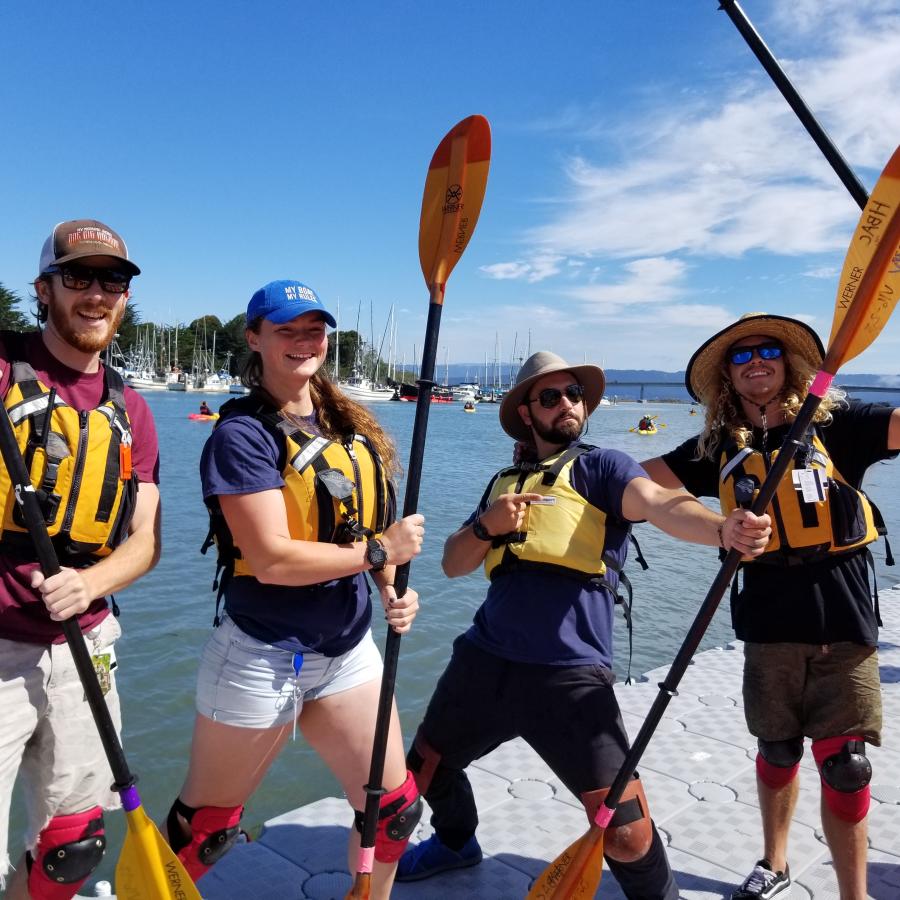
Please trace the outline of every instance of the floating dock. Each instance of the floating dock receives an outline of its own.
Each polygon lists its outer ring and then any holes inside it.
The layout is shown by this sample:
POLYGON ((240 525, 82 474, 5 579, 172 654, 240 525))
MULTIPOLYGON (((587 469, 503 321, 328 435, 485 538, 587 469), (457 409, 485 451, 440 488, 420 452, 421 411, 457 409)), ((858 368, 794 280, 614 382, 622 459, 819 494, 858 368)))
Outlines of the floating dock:
MULTIPOLYGON (((734 643, 696 655, 639 765, 656 825, 664 839, 682 898, 713 900, 728 898, 761 855, 762 841, 755 780, 756 743, 745 727, 741 698, 742 644, 734 643)), ((485 857, 481 865, 394 887, 395 900, 445 900, 449 897, 479 900, 523 900, 533 881, 556 855, 586 831, 588 823, 580 805, 522 740, 504 745, 468 768, 481 818, 478 835, 485 857)), ((343 900, 352 883, 345 860, 349 812, 344 799, 327 798, 267 821, 258 840, 237 846, 198 883, 204 900, 243 900, 248 897, 287 900, 343 900)), ((884 747, 868 749, 874 772, 869 822, 868 893, 875 900, 900 899, 900 587, 881 592, 882 629, 879 655, 884 704, 884 747)), ((818 776, 808 742, 800 771, 801 793, 790 835, 789 860, 793 882, 790 900, 838 900, 839 895, 828 848, 821 831, 818 776)), ((636 736, 668 670, 663 667, 648 672, 637 683, 615 687, 629 735, 636 736)), ((624 898, 614 878, 607 870, 595 897, 609 900, 624 898)), ((417 841, 431 834, 427 809, 413 840, 417 841)))

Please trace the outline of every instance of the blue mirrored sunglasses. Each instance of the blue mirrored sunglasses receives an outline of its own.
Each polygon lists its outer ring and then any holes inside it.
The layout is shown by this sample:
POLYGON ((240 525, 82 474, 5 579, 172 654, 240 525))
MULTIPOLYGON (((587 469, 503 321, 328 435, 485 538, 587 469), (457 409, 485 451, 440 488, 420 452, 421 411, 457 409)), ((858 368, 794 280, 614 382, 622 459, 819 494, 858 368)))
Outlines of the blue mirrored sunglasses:
POLYGON ((762 360, 772 360, 781 358, 783 354, 784 350, 781 345, 773 343, 774 344, 764 344, 756 346, 742 346, 734 347, 729 350, 728 357, 732 365, 740 366, 749 363, 755 352, 762 360))

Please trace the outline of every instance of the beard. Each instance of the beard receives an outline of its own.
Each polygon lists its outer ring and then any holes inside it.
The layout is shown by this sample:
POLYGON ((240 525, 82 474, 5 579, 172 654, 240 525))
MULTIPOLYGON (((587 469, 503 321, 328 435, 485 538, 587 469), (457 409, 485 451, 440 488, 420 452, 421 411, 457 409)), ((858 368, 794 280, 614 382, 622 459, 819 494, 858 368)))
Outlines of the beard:
POLYGON ((113 308, 88 306, 67 306, 58 300, 52 287, 48 305, 48 324, 57 335, 68 344, 81 352, 94 353, 103 351, 113 339, 124 315, 126 304, 124 303, 113 308), (79 321, 78 312, 80 308, 89 309, 92 313, 103 312, 106 328, 102 330, 93 328, 83 331, 78 329, 79 321))
POLYGON ((537 435, 549 444, 558 445, 571 443, 580 437, 584 428, 585 420, 577 421, 567 421, 557 424, 545 425, 532 417, 532 427, 537 435))

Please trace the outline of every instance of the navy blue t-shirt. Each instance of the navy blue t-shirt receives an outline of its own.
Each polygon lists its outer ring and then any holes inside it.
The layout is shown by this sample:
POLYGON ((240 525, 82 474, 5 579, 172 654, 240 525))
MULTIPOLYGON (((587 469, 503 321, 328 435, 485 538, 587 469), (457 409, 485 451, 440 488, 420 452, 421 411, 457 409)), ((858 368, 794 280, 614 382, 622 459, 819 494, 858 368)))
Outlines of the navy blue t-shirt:
MULTIPOLYGON (((293 651, 310 651, 333 657, 351 650, 362 638, 370 626, 372 613, 367 579, 361 573, 306 587, 264 584, 249 576, 232 577, 225 593, 225 610, 241 629, 256 639, 293 651)), ((224 420, 215 428, 201 453, 200 470, 204 500, 216 496, 245 494, 281 489, 284 485, 282 474, 285 462, 285 447, 255 418, 245 415, 235 415, 224 420)), ((306 430, 319 433, 312 418, 306 430)))
MULTIPOLYGON (((609 589, 593 586, 579 578, 530 570, 504 572, 495 578, 465 637, 486 651, 503 658, 521 662, 562 666, 593 665, 612 667, 614 598, 609 589)), ((609 553, 621 567, 627 554, 628 529, 614 520, 622 520, 622 497, 626 487, 635 478, 648 476, 638 463, 621 451, 593 448, 576 459, 571 470, 573 488, 594 506, 608 514, 605 545, 597 544, 597 558, 609 553)), ((616 574, 608 570, 606 578, 615 586, 616 574)), ((471 523, 479 509, 468 518, 465 524, 471 523)))

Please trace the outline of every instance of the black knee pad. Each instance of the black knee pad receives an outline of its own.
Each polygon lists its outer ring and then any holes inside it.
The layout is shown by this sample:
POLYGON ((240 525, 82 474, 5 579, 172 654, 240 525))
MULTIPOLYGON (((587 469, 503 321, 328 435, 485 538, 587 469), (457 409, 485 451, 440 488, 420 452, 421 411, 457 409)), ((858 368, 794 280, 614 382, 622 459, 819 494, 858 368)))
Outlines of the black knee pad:
POLYGON ((53 817, 41 832, 34 852, 28 854, 29 872, 28 884, 31 896, 37 898, 45 896, 47 885, 73 885, 76 892, 101 861, 106 847, 103 813, 102 809, 98 806, 81 813, 53 817))
POLYGON ((824 757, 820 767, 820 773, 823 780, 828 786, 841 793, 856 793, 869 785, 872 775, 872 766, 865 753, 865 743, 860 740, 847 740, 838 752, 824 757))
POLYGON ((781 768, 789 768, 799 763, 802 758, 804 750, 803 736, 779 741, 768 741, 758 738, 758 749, 764 760, 774 766, 781 768))

